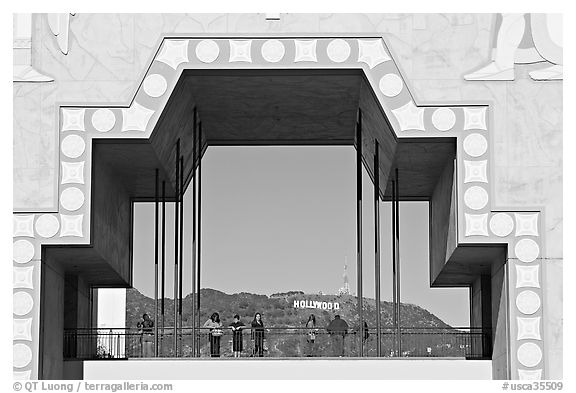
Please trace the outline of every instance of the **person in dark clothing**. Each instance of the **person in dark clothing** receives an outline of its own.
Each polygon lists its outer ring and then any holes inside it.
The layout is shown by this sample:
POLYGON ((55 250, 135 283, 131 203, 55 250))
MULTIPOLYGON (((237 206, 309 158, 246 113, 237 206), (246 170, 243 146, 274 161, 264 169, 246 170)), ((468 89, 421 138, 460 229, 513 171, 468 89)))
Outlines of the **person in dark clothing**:
POLYGON ((370 335, 369 330, 368 324, 365 320, 363 323, 364 328, 363 331, 363 345, 365 345, 370 335))
POLYGON ((325 330, 330 334, 333 351, 333 356, 338 357, 344 357, 344 340, 345 336, 348 332, 349 326, 344 320, 340 318, 340 315, 335 315, 334 320, 332 320, 325 330))
POLYGON ((264 326, 261 315, 260 313, 256 313, 253 320, 251 324, 251 339, 254 345, 254 356, 263 357, 264 345, 264 326))
POLYGON ((243 349, 243 345, 242 330, 245 326, 240 320, 239 315, 234 315, 234 322, 229 325, 233 333, 232 343, 233 349, 234 357, 240 357, 241 353, 243 349))

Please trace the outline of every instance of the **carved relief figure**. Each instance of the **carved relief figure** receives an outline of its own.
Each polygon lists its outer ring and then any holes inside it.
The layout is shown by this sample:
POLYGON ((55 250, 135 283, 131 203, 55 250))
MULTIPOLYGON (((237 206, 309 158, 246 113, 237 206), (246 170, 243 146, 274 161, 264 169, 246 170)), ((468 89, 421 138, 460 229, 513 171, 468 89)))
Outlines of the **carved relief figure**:
MULTIPOLYGON (((28 13, 13 14, 13 82, 50 82, 55 80, 52 77, 45 75, 37 70, 32 64, 32 14, 28 13)), ((52 32, 56 37, 57 44, 60 50, 64 55, 68 55, 69 45, 69 33, 70 17, 75 14, 62 13, 60 14, 48 14, 48 24, 52 32)))
POLYGON ((464 75, 464 79, 471 81, 483 81, 500 80, 504 81, 515 80, 515 64, 525 64, 543 62, 551 63, 548 67, 530 72, 530 77, 535 80, 563 80, 562 14, 498 14, 495 26, 494 48, 492 54, 492 60, 486 65, 471 73, 464 75))
POLYGON ((60 13, 56 14, 52 13, 48 15, 48 24, 52 32, 56 37, 57 43, 61 51, 64 55, 68 55, 69 45, 69 33, 70 17, 76 15, 72 13, 60 13))
POLYGON ((13 15, 13 82, 50 82, 55 79, 41 73, 32 66, 32 13, 19 13, 13 15))

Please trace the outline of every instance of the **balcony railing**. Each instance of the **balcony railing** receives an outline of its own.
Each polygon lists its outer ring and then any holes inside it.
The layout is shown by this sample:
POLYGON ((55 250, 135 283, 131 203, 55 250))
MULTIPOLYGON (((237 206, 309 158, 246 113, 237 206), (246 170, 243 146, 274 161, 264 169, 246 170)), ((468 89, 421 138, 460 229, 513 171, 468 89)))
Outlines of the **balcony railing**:
MULTIPOLYGON (((263 341, 252 335, 250 327, 243 330, 241 339, 243 348, 239 355, 243 358, 262 356, 276 358, 309 357, 358 357, 359 346, 364 345, 364 357, 377 357, 376 329, 369 328, 361 341, 357 330, 349 329, 342 342, 343 352, 339 347, 339 342, 328 333, 325 328, 316 328, 314 344, 310 343, 307 328, 295 327, 272 327, 265 329, 263 341)), ((491 331, 480 328, 401 328, 401 354, 397 350, 397 336, 395 328, 381 328, 382 357, 461 357, 469 359, 485 359, 491 357, 491 331)), ((118 359, 155 357, 155 341, 154 334, 146 333, 130 328, 96 328, 92 329, 74 329, 64 330, 64 359, 118 359)), ((193 329, 184 327, 177 330, 177 357, 182 358, 190 357, 213 358, 218 345, 218 358, 233 358, 233 335, 231 330, 224 328, 222 336, 213 342, 212 354, 210 341, 211 334, 209 328, 196 329, 197 354, 192 353, 193 329)), ((173 328, 166 327, 163 332, 159 328, 158 339, 158 357, 175 357, 173 328)))

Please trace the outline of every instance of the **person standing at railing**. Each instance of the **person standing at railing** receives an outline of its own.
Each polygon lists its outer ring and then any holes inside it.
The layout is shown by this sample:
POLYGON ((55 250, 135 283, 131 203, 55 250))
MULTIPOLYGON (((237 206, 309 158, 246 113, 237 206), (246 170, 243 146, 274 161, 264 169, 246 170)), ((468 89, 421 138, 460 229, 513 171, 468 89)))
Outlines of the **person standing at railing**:
POLYGON ((222 327, 218 313, 214 312, 208 320, 204 323, 204 327, 210 328, 209 336, 210 348, 211 357, 220 357, 220 339, 223 334, 222 327))
POLYGON ((370 335, 368 325, 366 321, 364 321, 363 324, 363 333, 362 344, 365 345, 370 335))
POLYGON ((240 321, 240 317, 237 313, 234 317, 234 322, 229 325, 233 333, 232 341, 232 345, 234 357, 241 357, 241 353, 243 350, 243 342, 242 329, 246 326, 240 321))
POLYGON ((326 329, 331 337, 331 343, 333 351, 333 356, 338 357, 344 357, 344 338, 348 331, 349 327, 347 323, 342 319, 341 320, 340 315, 335 315, 334 320, 332 320, 326 329))
POLYGON ((306 348, 306 357, 313 357, 315 354, 315 342, 318 331, 316 327, 316 319, 314 314, 311 314, 306 324, 306 339, 307 343, 306 348))
POLYGON ((154 357, 154 331, 153 333, 154 322, 146 312, 142 315, 143 320, 137 323, 137 327, 141 336, 141 357, 154 357))
POLYGON ((251 339, 253 343, 253 356, 263 357, 264 345, 264 324, 260 313, 256 313, 253 320, 251 324, 251 339))

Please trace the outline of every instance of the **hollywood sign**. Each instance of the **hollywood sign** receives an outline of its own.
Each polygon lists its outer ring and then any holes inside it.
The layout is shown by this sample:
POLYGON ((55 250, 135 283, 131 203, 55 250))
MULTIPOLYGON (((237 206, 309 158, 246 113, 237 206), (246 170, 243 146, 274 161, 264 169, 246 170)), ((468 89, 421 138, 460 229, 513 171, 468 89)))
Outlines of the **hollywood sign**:
POLYGON ((340 308, 339 303, 335 302, 316 301, 308 300, 294 300, 293 305, 294 308, 301 308, 331 310, 339 310, 340 308))

